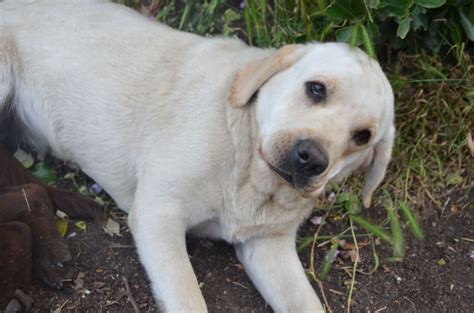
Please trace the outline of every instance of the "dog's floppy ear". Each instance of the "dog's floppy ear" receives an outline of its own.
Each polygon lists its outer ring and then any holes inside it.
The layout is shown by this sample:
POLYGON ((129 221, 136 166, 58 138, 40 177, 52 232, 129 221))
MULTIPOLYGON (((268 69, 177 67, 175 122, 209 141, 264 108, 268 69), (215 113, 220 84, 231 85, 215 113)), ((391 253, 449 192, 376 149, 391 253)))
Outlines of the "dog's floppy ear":
POLYGON ((304 54, 306 50, 304 45, 292 44, 294 45, 285 45, 266 58, 252 61, 241 68, 236 75, 232 83, 229 91, 228 100, 232 107, 241 107, 248 103, 251 98, 265 82, 278 72, 287 68, 288 68, 298 61, 304 54))
POLYGON ((393 125, 392 125, 380 142, 375 145, 374 150, 372 154, 372 160, 369 166, 367 176, 366 183, 363 194, 363 204, 365 208, 370 207, 373 193, 379 185, 383 179, 385 175, 387 167, 391 158, 392 150, 393 145, 395 137, 395 129, 393 125))

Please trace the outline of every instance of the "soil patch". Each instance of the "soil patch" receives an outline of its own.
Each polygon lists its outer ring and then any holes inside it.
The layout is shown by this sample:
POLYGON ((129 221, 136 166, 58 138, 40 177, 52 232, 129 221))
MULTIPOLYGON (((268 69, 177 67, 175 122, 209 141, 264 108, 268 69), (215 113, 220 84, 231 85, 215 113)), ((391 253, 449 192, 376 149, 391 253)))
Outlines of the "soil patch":
MULTIPOLYGON (((422 221, 427 237, 423 242, 407 238, 407 254, 404 262, 383 264, 378 270, 370 275, 358 273, 351 308, 354 312, 472 312, 472 296, 474 292, 474 260, 469 256, 474 249, 472 193, 461 198, 458 206, 465 209, 454 213, 449 210, 428 216, 422 221)), ((152 296, 150 286, 135 250, 133 240, 121 213, 113 209, 112 213, 121 223, 121 237, 107 235, 98 225, 88 222, 86 232, 75 230, 72 222, 69 227, 69 236, 73 231, 77 235, 67 238, 74 257, 74 262, 70 271, 71 279, 61 291, 47 289, 38 282, 34 283, 32 294, 34 301, 34 312, 47 312, 62 308, 62 312, 133 312, 133 306, 129 300, 130 294, 142 312, 154 312, 159 310, 152 296)), ((267 312, 271 311, 246 276, 230 245, 224 243, 190 238, 188 242, 188 250, 210 312, 267 312)), ((347 311, 347 297, 352 263, 350 259, 339 256, 324 283, 325 295, 334 313, 347 311)), ((370 272, 374 265, 372 250, 367 246, 361 250, 361 261, 359 269, 364 272, 370 272)), ((380 244, 376 250, 381 261, 391 255, 390 248, 380 244)), ((303 224, 302 235, 311 235, 316 227, 309 222, 303 224)), ((306 267, 309 262, 309 248, 299 254, 306 267)), ((366 211, 370 218, 375 219, 383 217, 378 210, 366 211)), ((324 257, 328 247, 317 249, 317 261, 324 257)), ((321 297, 320 289, 314 284, 315 289, 321 297)))

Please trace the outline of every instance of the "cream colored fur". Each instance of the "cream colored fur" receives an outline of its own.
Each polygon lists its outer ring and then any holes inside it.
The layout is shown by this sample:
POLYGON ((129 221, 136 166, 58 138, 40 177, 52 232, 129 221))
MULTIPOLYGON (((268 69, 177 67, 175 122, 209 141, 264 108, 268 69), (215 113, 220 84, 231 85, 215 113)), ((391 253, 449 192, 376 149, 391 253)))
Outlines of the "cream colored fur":
POLYGON ((298 225, 310 214, 314 200, 328 182, 345 176, 363 164, 370 166, 363 204, 369 206, 373 191, 381 181, 390 158, 394 135, 392 90, 378 64, 363 53, 344 44, 310 44, 285 47, 280 50, 250 48, 238 39, 205 38, 175 30, 147 19, 124 7, 110 3, 23 3, 17 1, 13 3, 0 3, 0 108, 12 110, 24 126, 27 140, 40 149, 48 149, 58 157, 76 163, 108 192, 123 210, 130 212, 129 222, 141 260, 149 276, 155 294, 168 312, 206 312, 206 306, 186 252, 185 232, 222 239, 234 244, 240 261, 263 296, 276 312, 323 312, 323 307, 307 279, 295 250, 295 238, 298 225), (275 157, 274 149, 289 149, 293 139, 302 136, 319 140, 329 155, 330 167, 305 190, 295 190, 270 169, 269 164, 275 157), (315 105, 305 93, 305 81, 324 81, 328 90, 327 102, 315 105), (368 128, 374 133, 369 143, 359 147, 352 142, 352 132, 360 128, 368 128))

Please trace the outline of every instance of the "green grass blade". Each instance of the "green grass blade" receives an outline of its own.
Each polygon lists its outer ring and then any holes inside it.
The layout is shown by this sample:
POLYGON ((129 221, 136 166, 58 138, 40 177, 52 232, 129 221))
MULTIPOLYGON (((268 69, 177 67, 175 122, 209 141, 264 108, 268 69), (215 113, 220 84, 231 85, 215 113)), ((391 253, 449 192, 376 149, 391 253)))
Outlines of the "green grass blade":
POLYGON ((376 57, 374 46, 373 42, 368 33, 367 29, 364 25, 360 24, 360 31, 363 39, 364 47, 366 52, 371 58, 375 59, 376 57))
POLYGON ((253 30, 252 22, 249 9, 246 7, 243 12, 245 28, 246 28, 247 35, 247 39, 251 46, 252 45, 253 45, 254 40, 253 37, 253 33, 252 28, 253 30))
POLYGON ((315 236, 310 236, 302 238, 302 242, 298 245, 297 250, 299 252, 303 251, 306 248, 312 244, 315 238, 313 237, 315 236))
POLYGON ((188 19, 189 15, 189 14, 191 11, 195 1, 193 1, 187 3, 184 9, 181 17, 180 22, 178 29, 181 30, 183 30, 183 28, 188 19))
POLYGON ((392 239, 388 233, 384 231, 381 227, 375 225, 364 219, 359 216, 351 215, 351 219, 357 224, 365 229, 382 240, 389 243, 393 243, 392 239))
POLYGON ((338 240, 334 240, 334 241, 331 246, 325 257, 322 269, 319 275, 319 279, 324 280, 325 279, 330 269, 336 255, 336 253, 338 245, 338 240))
POLYGON ((421 226, 412 210, 408 207, 406 203, 402 201, 399 201, 399 205, 401 209, 401 211, 404 217, 407 221, 410 228, 413 234, 417 239, 421 240, 425 238, 425 235, 421 226))
POLYGON ((388 208, 387 209, 387 213, 390 223, 393 241, 393 257, 396 258, 403 258, 404 254, 404 247, 405 249, 404 239, 400 222, 396 214, 396 209, 392 207, 388 208))
POLYGON ((351 47, 353 47, 357 46, 358 38, 359 34, 360 24, 356 24, 352 29, 352 31, 349 39, 349 43, 351 47))

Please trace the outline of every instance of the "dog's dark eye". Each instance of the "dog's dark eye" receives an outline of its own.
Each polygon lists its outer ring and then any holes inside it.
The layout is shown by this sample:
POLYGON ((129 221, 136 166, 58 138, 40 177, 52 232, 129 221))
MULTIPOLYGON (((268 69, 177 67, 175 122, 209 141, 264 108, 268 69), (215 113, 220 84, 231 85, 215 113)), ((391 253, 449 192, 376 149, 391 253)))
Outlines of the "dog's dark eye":
POLYGON ((326 97, 326 89, 325 85, 319 82, 307 82, 306 85, 306 89, 308 96, 314 100, 315 102, 319 102, 325 99, 326 97))
POLYGON ((368 143, 371 137, 371 132, 367 129, 366 129, 359 131, 355 132, 355 133, 352 138, 356 145, 361 146, 359 145, 364 145, 368 143))

